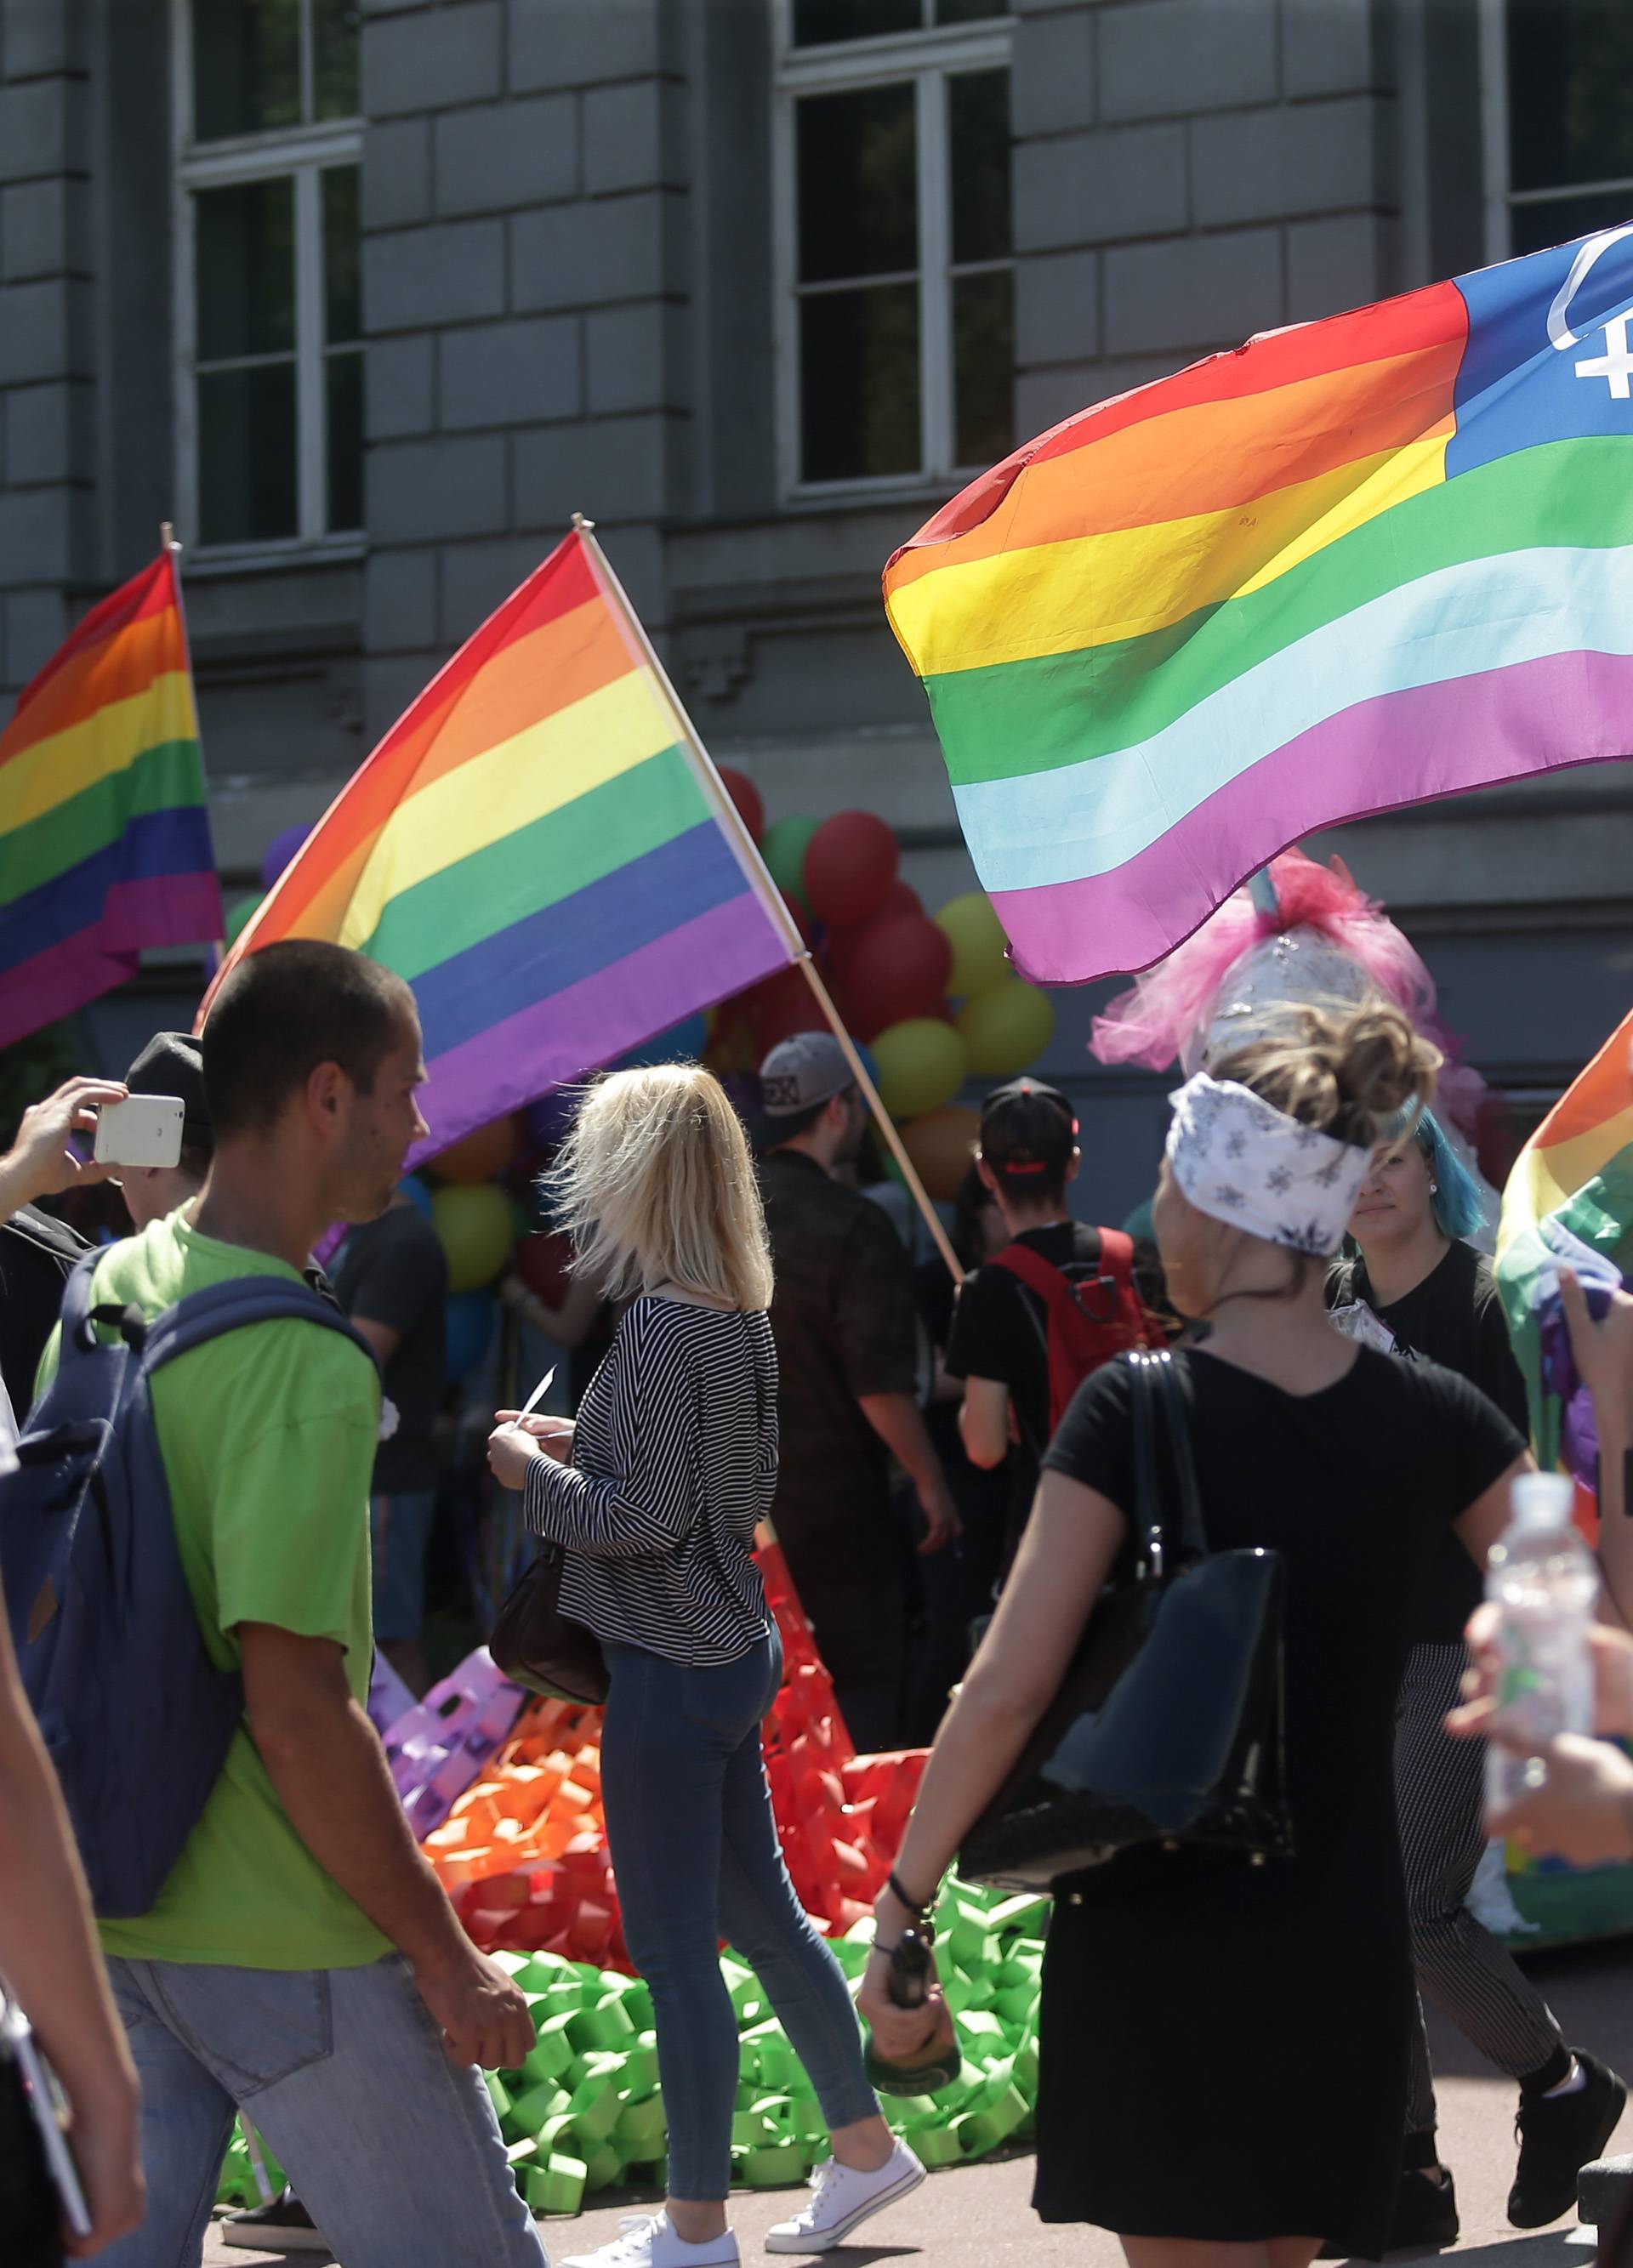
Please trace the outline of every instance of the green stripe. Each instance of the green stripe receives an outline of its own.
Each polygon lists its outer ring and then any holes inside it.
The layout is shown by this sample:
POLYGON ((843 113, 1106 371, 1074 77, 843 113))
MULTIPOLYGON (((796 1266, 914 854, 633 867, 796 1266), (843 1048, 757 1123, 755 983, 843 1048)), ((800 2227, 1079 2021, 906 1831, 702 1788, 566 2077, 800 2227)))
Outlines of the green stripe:
POLYGON ((55 879, 115 840, 133 820, 166 809, 201 806, 206 801, 197 740, 187 739, 162 743, 144 751, 133 762, 99 780, 35 819, 0 836, 0 907, 55 879))
POLYGON ((926 688, 953 785, 1038 774, 1141 743, 1246 671, 1358 607, 1435 571, 1535 545, 1615 549, 1633 542, 1633 496, 1627 441, 1600 437, 1548 444, 1504 457, 1404 500, 1251 594, 1199 609, 1179 623, 1125 641, 927 678, 926 688))
POLYGON ((389 899, 362 950, 409 979, 580 890, 697 825, 707 814, 701 791, 679 747, 671 747, 527 826, 513 831, 389 899))

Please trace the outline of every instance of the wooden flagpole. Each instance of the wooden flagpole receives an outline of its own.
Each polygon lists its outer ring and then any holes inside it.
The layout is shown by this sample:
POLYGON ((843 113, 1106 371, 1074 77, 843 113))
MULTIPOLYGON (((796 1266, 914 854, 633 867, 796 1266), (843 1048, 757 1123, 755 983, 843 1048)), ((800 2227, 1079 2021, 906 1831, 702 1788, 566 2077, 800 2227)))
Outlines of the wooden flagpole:
POLYGON ((727 836, 747 880, 806 980, 900 1173, 955 1283, 962 1283, 964 1272, 941 1220, 794 921, 645 629, 594 533, 595 523, 576 512, 572 518, 642 658, 662 689, 681 728, 683 744, 716 820, 727 836))

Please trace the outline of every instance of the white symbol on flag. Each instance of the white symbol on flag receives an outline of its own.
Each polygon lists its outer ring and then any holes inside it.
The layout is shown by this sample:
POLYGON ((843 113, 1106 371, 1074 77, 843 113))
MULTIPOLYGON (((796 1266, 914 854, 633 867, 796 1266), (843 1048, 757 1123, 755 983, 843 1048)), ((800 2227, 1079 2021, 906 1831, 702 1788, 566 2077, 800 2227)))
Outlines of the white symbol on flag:
MULTIPOLYGON (((1567 321, 1571 300, 1599 259, 1615 243, 1633 235, 1633 223, 1603 232, 1585 240, 1578 250, 1566 279, 1550 306, 1548 320, 1548 335, 1555 350, 1567 350, 1580 342, 1567 321)), ((1629 313, 1608 318, 1602 326, 1606 337, 1606 353, 1578 361, 1573 367, 1578 378, 1603 378, 1612 399, 1632 399, 1633 355, 1629 343, 1629 313)))

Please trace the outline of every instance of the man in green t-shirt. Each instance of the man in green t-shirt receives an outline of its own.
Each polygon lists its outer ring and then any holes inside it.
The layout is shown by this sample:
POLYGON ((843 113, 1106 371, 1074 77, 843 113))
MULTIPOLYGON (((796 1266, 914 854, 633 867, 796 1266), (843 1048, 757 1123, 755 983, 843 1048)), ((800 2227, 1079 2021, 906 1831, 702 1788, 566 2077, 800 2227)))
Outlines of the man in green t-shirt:
MULTIPOLYGON (((202 1346, 156 1373, 151 1394, 181 1561, 210 1659, 242 1672, 245 1715, 206 1807, 149 1914, 101 1926, 100 1936, 140 2078, 148 2221, 105 2256, 119 2268, 167 2268, 199 2258, 222 2154, 238 2108, 261 2130, 346 2268, 440 2268, 468 2257, 505 2268, 543 2268, 544 2252, 516 2190, 478 2066, 521 2063, 535 2037, 525 2001, 503 1970, 474 1948, 411 1836, 365 1705, 371 1666, 369 1484, 380 1417, 380 1374, 362 1348, 300 1321, 249 1325, 202 1346)), ((312 1246, 332 1220, 370 1220, 388 1206, 410 1145, 426 1131, 415 1096, 424 1075, 418 1021, 409 987, 360 954, 304 939, 271 945, 237 965, 213 1004, 204 1039, 204 1076, 217 1149, 198 1198, 110 1250, 95 1272, 94 1298, 158 1314, 188 1293, 240 1275, 299 1276, 312 1246)))

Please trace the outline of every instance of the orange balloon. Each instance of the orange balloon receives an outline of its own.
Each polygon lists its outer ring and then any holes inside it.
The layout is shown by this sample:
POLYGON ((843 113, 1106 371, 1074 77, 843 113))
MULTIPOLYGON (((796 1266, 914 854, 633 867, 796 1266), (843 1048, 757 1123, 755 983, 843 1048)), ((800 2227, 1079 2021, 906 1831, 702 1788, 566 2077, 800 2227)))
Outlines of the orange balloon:
POLYGON ((504 1173, 513 1161, 520 1139, 518 1119, 512 1114, 474 1130, 429 1160, 431 1170, 443 1182, 462 1184, 472 1184, 488 1181, 504 1173))
POLYGON ((940 1201, 953 1202, 973 1158, 979 1137, 979 1113, 973 1108, 949 1104, 912 1122, 901 1130, 903 1143, 929 1196, 940 1201))

